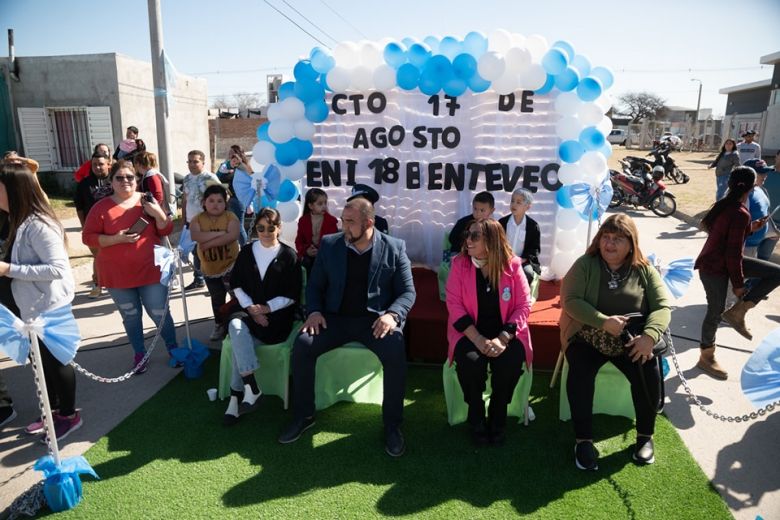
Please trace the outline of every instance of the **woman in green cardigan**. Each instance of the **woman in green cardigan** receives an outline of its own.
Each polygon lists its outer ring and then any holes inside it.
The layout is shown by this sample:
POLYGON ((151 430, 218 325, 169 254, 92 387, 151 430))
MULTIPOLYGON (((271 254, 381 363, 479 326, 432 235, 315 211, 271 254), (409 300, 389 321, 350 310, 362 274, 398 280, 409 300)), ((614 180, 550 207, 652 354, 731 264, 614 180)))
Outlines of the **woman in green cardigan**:
POLYGON ((639 464, 654 463, 653 437, 656 411, 649 403, 658 401, 661 376, 653 359, 652 348, 670 324, 671 314, 668 296, 658 272, 646 259, 639 248, 638 232, 634 221, 625 214, 610 216, 603 224, 583 256, 577 260, 563 279, 561 290, 562 314, 560 323, 562 344, 569 366, 567 389, 576 439, 575 450, 575 464, 581 470, 597 470, 598 453, 593 443, 592 424, 592 410, 595 380, 598 370, 610 360, 629 380, 637 421, 637 440, 632 458, 639 464), (641 333, 626 343, 621 338, 630 313, 640 313, 646 320, 641 333), (644 384, 639 370, 644 373, 644 384))

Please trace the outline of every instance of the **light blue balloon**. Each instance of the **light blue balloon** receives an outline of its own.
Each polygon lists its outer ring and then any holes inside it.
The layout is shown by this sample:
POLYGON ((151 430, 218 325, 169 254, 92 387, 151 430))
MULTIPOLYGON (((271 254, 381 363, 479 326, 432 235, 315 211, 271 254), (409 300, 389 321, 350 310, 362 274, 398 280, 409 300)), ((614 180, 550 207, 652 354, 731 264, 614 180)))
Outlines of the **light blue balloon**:
POLYGON ((295 95, 294 90, 295 82, 289 81, 283 83, 280 85, 278 94, 281 101, 287 98, 295 95))
POLYGON ((570 62, 570 66, 578 70, 580 77, 585 77, 590 73, 591 69, 591 65, 589 60, 585 56, 577 54, 570 62))
POLYGON ((451 36, 445 36, 441 41, 439 47, 439 54, 445 56, 452 61, 455 57, 462 52, 462 44, 455 38, 451 36))
POLYGON ((472 31, 467 34, 463 42, 463 50, 477 59, 487 51, 488 47, 488 41, 485 35, 477 31, 472 31))
POLYGON ((596 100, 601 95, 602 91, 601 82, 596 78, 588 76, 582 79, 577 86, 577 96, 583 101, 587 102, 596 100))
POLYGON ((410 63, 405 63, 398 68, 396 75, 396 82, 401 89, 408 90, 413 90, 417 88, 420 77, 420 70, 410 63))
POLYGON ((604 145, 605 141, 604 135, 595 127, 591 126, 582 130, 579 136, 579 141, 586 150, 593 151, 598 150, 604 145))
POLYGON ((431 35, 423 39, 424 43, 430 48, 432 53, 434 54, 438 52, 440 43, 439 38, 431 35))
POLYGON ((442 83, 440 79, 432 69, 427 68, 420 74, 419 81, 419 88, 422 93, 430 96, 438 93, 442 87, 442 83))
POLYGON ((297 158, 301 160, 306 160, 312 155, 313 151, 313 145, 310 141, 306 140, 302 140, 297 138, 294 138, 290 141, 293 142, 296 147, 297 154, 297 158))
POLYGON ((415 43, 417 43, 417 39, 410 37, 404 37, 401 42, 407 50, 415 43))
POLYGON ((579 82, 579 76, 576 70, 571 67, 567 67, 564 71, 555 76, 555 85, 561 92, 567 92, 575 89, 579 82))
POLYGON ((407 53, 408 59, 410 63, 420 69, 423 67, 431 55, 431 50, 425 43, 414 43, 409 49, 407 53))
POLYGON ((486 91, 490 88, 491 82, 483 78, 476 72, 468 81, 469 88, 472 92, 479 93, 486 91))
POLYGON ((600 66, 593 68, 590 72, 590 76, 598 79, 601 83, 603 90, 607 90, 613 85, 614 81, 614 77, 610 70, 605 67, 600 66))
POLYGON ((312 68, 319 74, 325 74, 335 66, 335 59, 330 54, 323 51, 320 51, 312 56, 311 61, 312 68))
POLYGON ((454 73, 452 64, 448 58, 443 55, 437 55, 430 58, 427 62, 422 72, 429 71, 434 75, 441 86, 450 79, 454 77, 454 73))
POLYGON ((294 70, 294 76, 297 81, 309 80, 311 81, 315 80, 318 76, 318 72, 313 68, 311 62, 308 60, 301 60, 296 63, 294 70))
POLYGON ((556 201, 560 207, 568 209, 573 209, 573 204, 570 195, 569 191, 568 186, 561 186, 556 193, 556 201))
POLYGON ((277 163, 283 166, 290 166, 298 160, 298 150, 296 144, 291 140, 288 142, 276 145, 275 158, 277 163))
POLYGON ((561 143, 559 150, 559 156, 564 162, 573 163, 579 160, 585 152, 585 149, 579 141, 569 140, 561 143))
POLYGON ((267 122, 260 125, 257 129, 256 135, 259 141, 264 141, 272 141, 271 140, 268 134, 268 129, 271 123, 267 122))
POLYGON ((299 192, 296 184, 289 179, 285 179, 280 183, 279 191, 277 197, 277 201, 283 203, 292 201, 298 198, 299 192))
POLYGON ((603 154, 605 158, 609 158, 612 155, 613 151, 612 146, 609 142, 605 142, 605 143, 599 150, 599 152, 603 154))
POLYGON ((315 45, 310 52, 309 59, 312 60, 316 54, 324 52, 327 52, 322 47, 316 46, 315 45))
POLYGON ((383 54, 386 63, 392 67, 397 69, 406 62, 407 59, 405 51, 397 42, 391 42, 386 45, 383 54))
POLYGON ((465 53, 457 55, 452 64, 454 74, 459 78, 466 80, 470 79, 477 71, 477 61, 471 54, 465 53))
POLYGON ((324 89, 317 81, 308 79, 303 79, 296 81, 294 88, 295 96, 305 103, 325 98, 324 97, 324 89))
POLYGON ((543 86, 535 91, 536 94, 541 95, 550 93, 555 84, 555 76, 547 74, 546 80, 543 86))
POLYGON ((324 121, 328 115, 328 106, 324 100, 316 100, 305 105, 305 118, 313 123, 318 123, 324 121))
POLYGON ((443 88, 445 93, 450 96, 455 97, 462 95, 466 90, 468 86, 465 80, 461 78, 455 77, 449 80, 445 83, 443 88))
POLYGON ((554 43, 551 47, 560 49, 564 51, 567 57, 567 61, 571 61, 575 56, 575 52, 573 46, 568 42, 564 40, 559 40, 554 43))
POLYGON ((277 200, 270 200, 266 195, 262 195, 259 200, 260 200, 260 207, 256 206, 257 197, 253 203, 253 207, 256 213, 262 209, 267 207, 275 209, 277 206, 277 200))
POLYGON ((549 74, 556 75, 560 74, 566 70, 568 64, 568 60, 564 51, 557 48, 551 48, 544 55, 541 63, 545 71, 549 74))

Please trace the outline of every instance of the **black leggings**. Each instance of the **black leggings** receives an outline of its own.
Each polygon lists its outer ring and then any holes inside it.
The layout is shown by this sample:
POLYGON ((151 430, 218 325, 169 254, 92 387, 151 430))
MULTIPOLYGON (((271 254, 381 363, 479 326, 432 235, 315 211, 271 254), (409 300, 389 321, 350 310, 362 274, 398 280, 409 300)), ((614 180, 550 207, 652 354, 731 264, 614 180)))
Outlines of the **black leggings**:
POLYGON ((210 295, 212 310, 216 323, 223 324, 220 315, 220 309, 226 302, 227 295, 229 291, 229 287, 226 277, 206 277, 205 282, 210 295))
POLYGON ((68 416, 75 414, 75 399, 76 385, 75 370, 70 364, 64 365, 55 358, 41 341, 39 341, 40 349, 45 380, 47 387, 47 392, 52 409, 59 409, 59 415, 68 416))
POLYGON ((576 340, 571 343, 566 351, 566 358, 569 364, 569 370, 567 382, 567 391, 575 433, 577 439, 592 439, 592 414, 596 374, 607 361, 611 361, 626 377, 631 385, 631 391, 636 417, 637 432, 642 435, 653 435, 657 410, 649 403, 657 403, 659 399, 659 392, 661 381, 657 361, 653 359, 641 365, 647 387, 646 391, 636 363, 632 362, 628 356, 610 357, 605 356, 588 343, 580 340, 576 340))

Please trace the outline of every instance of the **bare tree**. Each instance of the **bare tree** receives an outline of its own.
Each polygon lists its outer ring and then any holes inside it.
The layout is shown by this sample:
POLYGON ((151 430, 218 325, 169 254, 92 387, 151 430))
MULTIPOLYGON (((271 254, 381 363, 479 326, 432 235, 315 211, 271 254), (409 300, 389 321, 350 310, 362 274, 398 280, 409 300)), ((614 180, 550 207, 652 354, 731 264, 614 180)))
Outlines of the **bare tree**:
POLYGON ((238 92, 233 95, 234 103, 233 107, 237 107, 240 112, 250 108, 256 108, 260 106, 260 100, 259 96, 255 93, 245 92, 238 92))
POLYGON ((618 100, 622 107, 622 111, 631 117, 634 123, 646 118, 651 118, 664 108, 665 100, 659 96, 648 92, 630 92, 619 96, 618 100))
POLYGON ((229 103, 224 95, 220 95, 212 101, 211 108, 220 109, 226 109, 230 107, 229 103))

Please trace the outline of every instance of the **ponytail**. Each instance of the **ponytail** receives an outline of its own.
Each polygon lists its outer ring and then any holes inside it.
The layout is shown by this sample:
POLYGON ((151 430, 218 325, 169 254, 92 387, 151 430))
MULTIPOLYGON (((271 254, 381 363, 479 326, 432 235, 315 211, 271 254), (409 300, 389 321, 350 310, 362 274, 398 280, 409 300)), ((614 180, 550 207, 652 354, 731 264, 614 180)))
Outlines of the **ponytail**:
POLYGON ((755 183, 756 175, 755 171, 749 167, 741 166, 734 169, 729 176, 728 185, 728 190, 724 198, 714 203, 702 219, 701 224, 701 228, 705 231, 709 232, 712 228, 716 219, 727 207, 739 202, 744 195, 752 190, 755 183))

